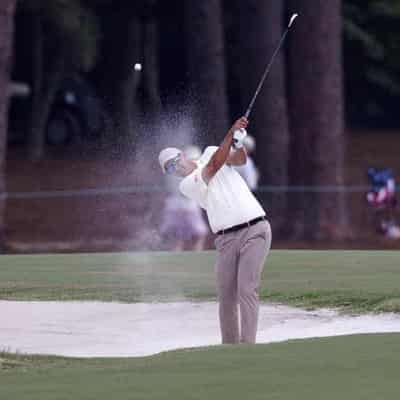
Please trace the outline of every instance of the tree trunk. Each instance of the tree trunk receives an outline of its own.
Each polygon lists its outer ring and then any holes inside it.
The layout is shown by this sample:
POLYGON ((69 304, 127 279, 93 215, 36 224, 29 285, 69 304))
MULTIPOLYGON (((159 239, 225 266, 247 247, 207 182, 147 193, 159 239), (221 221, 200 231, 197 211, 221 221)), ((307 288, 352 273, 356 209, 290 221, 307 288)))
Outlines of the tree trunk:
POLYGON ((2 0, 0 3, 0 95, 1 93, 0 102, 0 250, 3 251, 5 246, 5 224, 4 219, 6 198, 5 193, 6 189, 5 184, 5 174, 6 152, 7 138, 8 118, 9 91, 11 63, 13 45, 14 19, 16 0, 2 0))
MULTIPOLYGON (((226 7, 231 16, 229 29, 227 33, 229 42, 235 45, 229 49, 229 65, 231 77, 236 86, 236 93, 232 93, 234 97, 234 102, 240 104, 241 108, 238 112, 244 113, 264 72, 265 68, 277 46, 283 33, 283 0, 270 1, 250 0, 245 2, 241 0, 235 0, 227 3, 226 7)), ((253 134, 257 142, 256 153, 256 159, 260 172, 260 183, 266 185, 288 186, 288 176, 289 138, 286 95, 285 72, 285 50, 283 47, 278 54, 250 115, 249 134, 253 134)), ((271 222, 274 229, 274 233, 279 235, 284 225, 286 214, 286 193, 280 191, 263 195, 271 222)))
POLYGON ((156 20, 152 18, 153 19, 145 19, 143 23, 143 60, 144 64, 143 73, 143 88, 145 100, 145 111, 147 119, 154 120, 161 113, 161 103, 159 85, 159 73, 158 50, 158 28, 156 20))
MULTIPOLYGON (((59 85, 64 76, 65 70, 66 56, 61 43, 58 49, 53 55, 50 67, 46 74, 46 84, 42 78, 42 70, 39 70, 44 55, 42 51, 43 49, 42 45, 38 46, 38 51, 33 54, 41 59, 34 61, 34 65, 38 65, 35 69, 36 76, 34 76, 34 81, 37 76, 38 81, 34 88, 31 116, 31 124, 28 145, 28 155, 31 160, 39 160, 43 158, 44 154, 46 139, 46 129, 51 110, 51 107, 54 102, 59 85)), ((42 41, 41 35, 38 39, 42 41)))
POLYGON ((113 144, 120 142, 134 142, 134 130, 138 119, 137 88, 142 73, 134 69, 134 64, 142 62, 140 22, 139 17, 120 5, 108 9, 107 18, 104 19, 104 41, 102 45, 102 55, 96 72, 100 89, 104 98, 106 106, 112 117, 114 126, 112 132, 108 135, 113 144))
POLYGON ((225 134, 228 128, 228 112, 225 71, 225 61, 221 4, 220 0, 204 0, 200 1, 184 1, 186 49, 189 84, 189 101, 194 109, 193 111, 195 125, 198 129, 197 142, 202 145, 218 144, 225 134))
MULTIPOLYGON (((292 183, 316 186, 343 185, 345 144, 344 135, 341 42, 341 0, 326 1, 316 0, 312 2, 292 2, 294 11, 300 15, 291 37, 290 65, 291 69, 291 128, 293 136, 291 159, 292 183)), ((291 205, 295 213, 292 217, 298 224, 299 231, 312 238, 339 239, 347 234, 347 217, 344 193, 328 193, 316 190, 314 194, 302 195, 291 205)))

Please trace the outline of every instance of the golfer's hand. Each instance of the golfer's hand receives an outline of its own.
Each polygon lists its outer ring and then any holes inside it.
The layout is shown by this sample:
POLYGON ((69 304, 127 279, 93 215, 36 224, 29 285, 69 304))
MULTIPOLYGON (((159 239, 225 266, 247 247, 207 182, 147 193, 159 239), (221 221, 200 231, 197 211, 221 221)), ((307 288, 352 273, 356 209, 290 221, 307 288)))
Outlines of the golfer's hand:
POLYGON ((243 146, 243 142, 246 136, 247 136, 247 132, 246 129, 242 128, 238 130, 236 130, 234 131, 233 136, 233 147, 236 149, 241 149, 243 146))
POLYGON ((239 119, 234 123, 232 127, 233 133, 232 144, 235 149, 241 149, 243 146, 243 141, 246 135, 247 135, 246 128, 248 124, 248 121, 246 117, 242 117, 239 119))
POLYGON ((246 117, 242 117, 235 121, 235 122, 232 127, 232 131, 234 132, 234 131, 242 129, 246 129, 248 125, 248 121, 246 117))

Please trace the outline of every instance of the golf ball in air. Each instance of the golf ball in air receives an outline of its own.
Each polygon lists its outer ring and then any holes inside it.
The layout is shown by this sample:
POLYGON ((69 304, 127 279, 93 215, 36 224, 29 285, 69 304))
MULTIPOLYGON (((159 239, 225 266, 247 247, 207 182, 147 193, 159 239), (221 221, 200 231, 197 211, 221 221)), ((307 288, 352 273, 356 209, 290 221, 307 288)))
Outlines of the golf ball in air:
POLYGON ((137 71, 141 71, 142 67, 143 66, 139 63, 136 63, 134 66, 134 70, 137 71))

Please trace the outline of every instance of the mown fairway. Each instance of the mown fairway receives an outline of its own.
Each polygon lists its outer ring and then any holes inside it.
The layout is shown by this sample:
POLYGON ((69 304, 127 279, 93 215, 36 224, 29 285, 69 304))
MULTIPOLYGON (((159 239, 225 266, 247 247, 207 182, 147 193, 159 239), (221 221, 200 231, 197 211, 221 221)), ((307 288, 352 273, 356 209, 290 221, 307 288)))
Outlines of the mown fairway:
POLYGON ((197 399, 240 400, 244 399, 305 400, 313 399, 336 400, 370 400, 398 398, 399 388, 398 372, 399 368, 400 334, 340 337, 297 341, 267 345, 227 347, 223 346, 166 353, 152 357, 136 359, 93 359, 85 360, 58 358, 0 355, 0 397, 4 399, 33 400, 64 400, 92 399, 101 400, 152 399, 197 399))
MULTIPOLYGON (((190 252, 178 253, 149 252, 142 253, 0 256, 0 299, 37 300, 95 300, 128 302, 145 301, 169 301, 183 299, 215 299, 214 266, 215 252, 192 253, 190 252)), ((310 307, 332 306, 351 311, 400 311, 400 252, 392 251, 276 251, 271 252, 264 270, 260 293, 263 299, 310 307)))

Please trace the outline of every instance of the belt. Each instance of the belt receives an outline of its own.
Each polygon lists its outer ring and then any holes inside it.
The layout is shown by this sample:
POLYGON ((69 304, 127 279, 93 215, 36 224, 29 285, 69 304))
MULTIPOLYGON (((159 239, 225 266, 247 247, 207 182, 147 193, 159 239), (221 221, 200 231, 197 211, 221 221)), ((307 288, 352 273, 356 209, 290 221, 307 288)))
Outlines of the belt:
POLYGON ((249 227, 263 220, 267 220, 266 219, 265 215, 260 217, 256 218, 247 222, 237 225, 233 226, 229 228, 218 231, 217 234, 218 235, 226 234, 232 232, 240 230, 244 228, 249 227))

